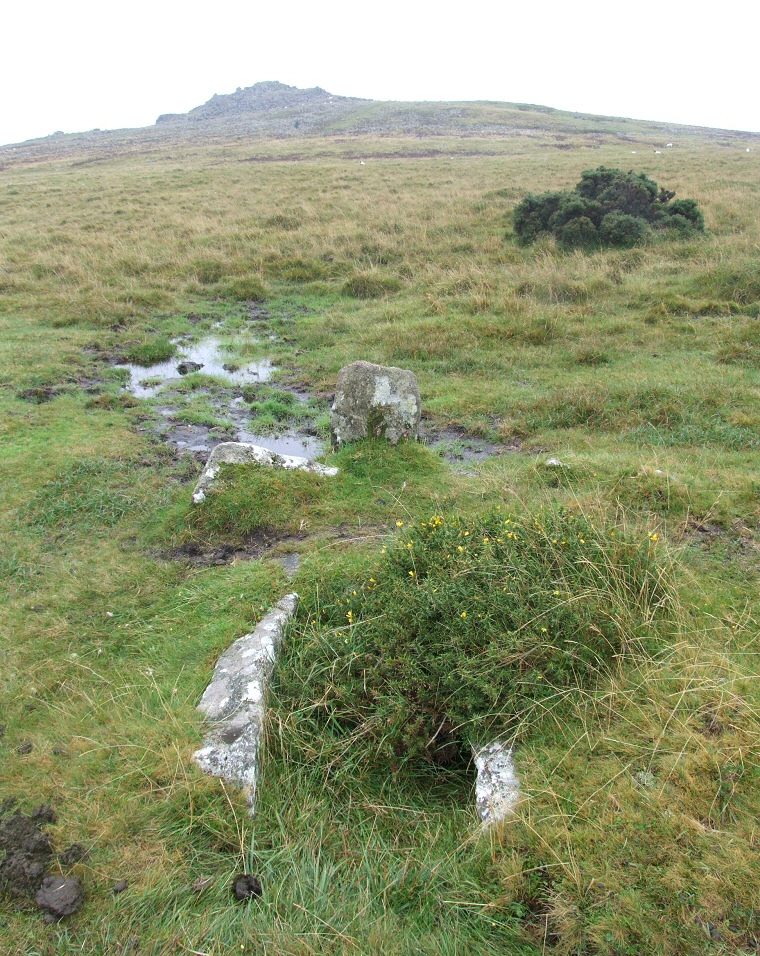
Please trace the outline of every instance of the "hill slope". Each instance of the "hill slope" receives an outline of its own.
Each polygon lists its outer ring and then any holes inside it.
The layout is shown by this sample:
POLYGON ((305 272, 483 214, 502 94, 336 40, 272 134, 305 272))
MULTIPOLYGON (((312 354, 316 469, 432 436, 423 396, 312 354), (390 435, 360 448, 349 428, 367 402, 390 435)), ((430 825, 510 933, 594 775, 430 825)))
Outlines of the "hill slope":
POLYGON ((438 137, 460 137, 488 139, 554 137, 558 149, 571 149, 577 145, 596 147, 604 143, 620 143, 658 148, 673 140, 716 143, 724 146, 755 144, 760 148, 760 134, 565 111, 539 105, 491 101, 410 102, 377 101, 334 95, 318 87, 306 90, 267 80, 229 94, 212 96, 207 102, 183 114, 161 114, 153 127, 116 130, 96 130, 70 134, 56 133, 46 137, 0 147, 0 169, 17 160, 42 159, 79 153, 115 154, 157 149, 168 143, 187 144, 244 138, 265 139, 361 136, 433 138, 438 137))

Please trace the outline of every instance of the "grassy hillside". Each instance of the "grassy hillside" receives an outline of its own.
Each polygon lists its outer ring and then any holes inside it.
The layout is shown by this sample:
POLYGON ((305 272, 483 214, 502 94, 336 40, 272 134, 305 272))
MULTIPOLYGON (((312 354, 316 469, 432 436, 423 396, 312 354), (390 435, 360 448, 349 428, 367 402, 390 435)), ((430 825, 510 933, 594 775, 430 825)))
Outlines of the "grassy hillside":
MULTIPOLYGON (((0 187, 0 465, 4 501, 0 529, 0 798, 16 798, 24 811, 49 802, 58 814, 51 831, 57 851, 78 840, 89 852, 72 870, 86 883, 86 905, 67 921, 48 927, 34 908, 2 898, 0 928, 9 953, 532 954, 748 953, 758 951, 758 572, 760 568, 760 153, 738 135, 676 134, 617 120, 607 135, 596 120, 508 108, 511 134, 483 136, 483 124, 504 122, 505 106, 467 105, 468 136, 392 136, 401 106, 375 104, 346 132, 274 139, 168 130, 72 138, 2 150, 0 187), (618 535, 647 554, 667 581, 669 614, 646 644, 573 693, 561 688, 515 714, 511 726, 524 800, 504 827, 483 836, 473 806, 473 771, 464 760, 445 767, 413 762, 376 766, 361 734, 347 750, 338 735, 309 733, 309 666, 329 640, 343 656, 353 624, 335 624, 344 607, 418 526, 438 513, 477 534, 494 508, 528 522, 559 507, 587 518, 601 542, 618 535), (411 368, 418 375, 427 427, 503 449, 484 462, 455 468, 429 447, 356 445, 326 459, 342 468, 338 479, 231 474, 207 506, 192 511, 189 496, 200 464, 157 438, 158 405, 126 395, 116 357, 171 354, 175 338, 213 334, 223 335, 240 362, 268 356, 279 370, 270 386, 309 388, 319 432, 339 368, 357 358, 411 368), (291 586, 303 596, 274 693, 259 811, 249 820, 240 795, 201 774, 190 759, 203 734, 195 707, 219 654, 291 586), (709 233, 688 243, 666 240, 624 251, 563 253, 550 242, 520 248, 511 233, 511 209, 526 192, 569 188, 584 169, 602 164, 640 170, 703 207, 709 233), (176 555, 251 548, 264 536, 276 543, 263 559, 208 565, 176 555), (229 893, 230 878, 244 867, 261 876, 265 896, 241 907, 229 893), (295 549, 304 559, 292 584, 275 558, 295 549)), ((200 375, 171 393, 185 417, 225 427, 212 403, 222 384, 200 375)))

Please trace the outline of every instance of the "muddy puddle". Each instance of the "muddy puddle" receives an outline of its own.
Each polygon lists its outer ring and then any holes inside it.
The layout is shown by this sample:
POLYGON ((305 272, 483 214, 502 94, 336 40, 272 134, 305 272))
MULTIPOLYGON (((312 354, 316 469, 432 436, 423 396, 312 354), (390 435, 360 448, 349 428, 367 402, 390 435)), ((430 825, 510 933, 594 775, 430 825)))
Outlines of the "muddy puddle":
POLYGON ((270 359, 266 358, 241 365, 227 352, 219 338, 209 337, 197 343, 180 346, 176 355, 170 360, 145 367, 129 363, 119 363, 116 367, 130 372, 130 380, 126 387, 137 398, 152 398, 159 394, 167 383, 179 380, 186 375, 196 371, 206 375, 218 377, 239 385, 258 382, 265 382, 269 380, 275 368, 270 359))
POLYGON ((463 429, 452 427, 434 428, 429 424, 422 426, 421 433, 422 441, 449 463, 458 467, 477 464, 505 453, 519 450, 518 445, 500 445, 470 434, 463 429))
MULTIPOLYGON (((136 398, 151 399, 157 417, 153 429, 157 435, 174 447, 205 460, 217 444, 224 441, 238 441, 258 445, 279 454, 315 458, 326 452, 327 444, 307 427, 291 427, 286 424, 275 432, 257 430, 251 408, 241 393, 241 387, 267 383, 276 369, 271 359, 265 358, 244 364, 233 357, 219 337, 209 337, 197 343, 181 345, 171 360, 144 367, 128 363, 120 363, 114 367, 129 371, 129 379, 124 388, 136 398), (185 392, 174 388, 184 377, 195 372, 215 377, 221 383, 229 383, 230 388, 222 386, 195 389, 185 392), (187 419, 204 418, 217 422, 212 424, 187 419), (205 414, 198 414, 199 406, 203 406, 205 414)), ((282 393, 304 406, 309 402, 309 394, 293 389, 281 389, 282 393)))
POLYGON ((212 566, 219 566, 245 560, 254 560, 270 556, 281 565, 289 576, 295 575, 300 565, 300 554, 296 551, 271 555, 276 550, 284 546, 293 548, 306 539, 304 534, 281 533, 274 530, 261 529, 247 536, 240 542, 208 546, 199 542, 188 542, 169 551, 159 553, 158 556, 166 560, 176 560, 203 567, 212 566))

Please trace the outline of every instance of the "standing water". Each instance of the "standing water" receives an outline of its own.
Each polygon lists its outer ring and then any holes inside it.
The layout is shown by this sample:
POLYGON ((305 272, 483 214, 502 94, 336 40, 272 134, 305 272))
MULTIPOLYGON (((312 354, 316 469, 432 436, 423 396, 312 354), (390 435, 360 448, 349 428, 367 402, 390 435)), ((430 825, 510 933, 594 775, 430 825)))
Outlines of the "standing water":
MULTIPOLYGON (((314 435, 285 426, 278 434, 260 434, 251 429, 251 420, 245 400, 233 390, 224 388, 206 394, 216 414, 231 421, 230 428, 183 422, 180 408, 181 396, 172 395, 171 405, 160 406, 158 410, 163 419, 156 430, 165 440, 179 449, 207 456, 219 442, 233 440, 258 445, 279 454, 315 458, 325 451, 325 443, 314 435)), ((242 365, 229 356, 220 338, 210 337, 191 345, 181 346, 173 359, 147 367, 124 362, 115 367, 130 371, 130 380, 126 387, 135 397, 146 399, 159 397, 166 385, 194 372, 215 377, 221 384, 240 385, 268 382, 276 368, 270 359, 265 358, 242 365)), ((203 394, 199 388, 195 394, 203 394)))

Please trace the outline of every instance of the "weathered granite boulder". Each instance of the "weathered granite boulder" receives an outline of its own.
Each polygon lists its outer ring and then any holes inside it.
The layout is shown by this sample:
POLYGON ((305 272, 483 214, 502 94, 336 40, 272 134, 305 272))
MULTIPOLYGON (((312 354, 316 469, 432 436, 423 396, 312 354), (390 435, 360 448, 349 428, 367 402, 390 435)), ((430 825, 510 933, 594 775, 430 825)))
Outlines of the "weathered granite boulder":
POLYGON ((410 371, 395 367, 384 367, 361 360, 343 368, 339 373, 331 416, 331 434, 334 447, 369 437, 382 437, 396 445, 400 439, 417 439, 419 435, 421 400, 416 376, 410 371))

